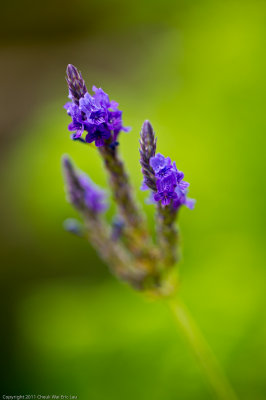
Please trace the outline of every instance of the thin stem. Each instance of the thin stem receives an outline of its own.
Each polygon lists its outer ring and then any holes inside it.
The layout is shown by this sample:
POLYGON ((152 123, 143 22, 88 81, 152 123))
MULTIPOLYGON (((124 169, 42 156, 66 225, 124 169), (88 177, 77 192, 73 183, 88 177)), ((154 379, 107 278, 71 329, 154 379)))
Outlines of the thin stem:
POLYGON ((230 384, 223 372, 219 364, 199 328, 193 319, 185 305, 178 299, 172 299, 167 302, 174 316, 174 317, 187 341, 195 354, 201 365, 202 370, 212 389, 218 400, 237 400, 236 394, 230 384))
POLYGON ((173 266, 177 261, 179 256, 178 251, 178 229, 176 223, 177 211, 170 205, 163 207, 161 203, 157 203, 157 213, 156 218, 157 234, 157 238, 161 252, 161 258, 164 266, 168 268, 173 266))
MULTIPOLYGON (((132 190, 127 173, 125 171, 123 163, 118 156, 116 148, 112 148, 109 143, 106 143, 105 146, 99 147, 99 151, 103 159, 106 168, 109 174, 110 183, 115 201, 118 206, 122 216, 129 226, 139 230, 142 232, 145 225, 143 222, 143 216, 138 207, 134 198, 133 199, 132 190)), ((147 233, 145 230, 145 236, 147 233)))
POLYGON ((136 259, 141 272, 144 272, 143 279, 152 274, 156 271, 158 255, 158 251, 152 243, 148 230, 148 225, 133 195, 133 191, 123 164, 117 153, 117 149, 110 146, 108 142, 103 146, 99 147, 99 151, 102 157, 109 176, 110 184, 115 201, 122 217, 125 222, 125 227, 123 233, 124 243, 136 259))

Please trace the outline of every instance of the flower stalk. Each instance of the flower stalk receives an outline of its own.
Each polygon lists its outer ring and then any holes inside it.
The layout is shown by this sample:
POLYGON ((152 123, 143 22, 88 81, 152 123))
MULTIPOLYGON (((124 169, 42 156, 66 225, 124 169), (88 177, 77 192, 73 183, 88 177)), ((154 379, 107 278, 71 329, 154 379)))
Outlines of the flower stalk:
POLYGON ((157 218, 157 238, 158 242, 161 252, 161 256, 162 262, 165 267, 173 267, 179 259, 179 252, 180 252, 178 240, 178 228, 176 224, 176 217, 177 211, 170 206, 163 207, 160 203, 157 206, 156 220, 157 218))
POLYGON ((181 332, 197 359, 204 375, 216 399, 223 400, 237 400, 237 397, 227 378, 224 373, 199 328, 181 299, 173 298, 167 301, 167 303, 181 332))
POLYGON ((100 147, 99 151, 102 157, 104 164, 109 175, 109 181, 110 185, 115 201, 119 208, 122 217, 127 224, 129 226, 136 229, 143 230, 143 222, 144 224, 143 216, 140 212, 134 199, 132 195, 132 190, 129 183, 129 179, 127 174, 125 171, 123 163, 118 156, 116 147, 114 148, 107 144, 107 145, 100 147))

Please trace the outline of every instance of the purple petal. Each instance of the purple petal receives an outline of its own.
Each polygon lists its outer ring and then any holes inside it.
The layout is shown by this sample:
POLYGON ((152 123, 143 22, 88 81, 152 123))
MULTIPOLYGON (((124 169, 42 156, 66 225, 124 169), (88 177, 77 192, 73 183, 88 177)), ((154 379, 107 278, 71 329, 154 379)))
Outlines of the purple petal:
POLYGON ((187 198, 185 202, 185 205, 191 210, 193 210, 195 206, 196 200, 194 199, 187 198))
POLYGON ((150 166, 155 170, 153 171, 157 172, 165 166, 165 157, 159 153, 155 155, 157 156, 151 157, 150 162, 150 166))
POLYGON ((94 112, 98 111, 100 108, 101 107, 97 106, 95 100, 93 96, 92 96, 88 93, 86 93, 84 97, 80 99, 79 103, 80 109, 81 111, 85 113, 88 118, 90 118, 91 113, 94 112))
POLYGON ((163 196, 159 193, 155 193, 154 196, 154 200, 158 202, 159 201, 161 200, 163 196))
POLYGON ((95 93, 93 97, 97 105, 103 107, 108 108, 110 107, 110 103, 109 96, 100 88, 95 87, 97 86, 93 86, 92 89, 94 92, 95 93))
POLYGON ((122 130, 127 133, 131 131, 132 127, 122 127, 122 130))
POLYGON ((101 137, 104 139, 109 139, 111 135, 111 133, 107 131, 103 131, 102 133, 101 131, 101 137))
POLYGON ((110 105, 109 107, 114 110, 116 110, 119 104, 120 103, 114 102, 116 101, 111 100, 110 105))
POLYGON ((149 188, 146 184, 144 180, 140 188, 140 190, 145 191, 149 189, 149 188))
POLYGON ((170 199, 167 197, 163 197, 161 201, 161 204, 164 206, 166 206, 170 204, 170 199))
POLYGON ((177 198, 178 197, 177 193, 173 192, 171 193, 169 193, 168 196, 169 197, 173 199, 173 200, 177 198))
POLYGON ((96 134, 93 132, 91 132, 87 134, 85 140, 86 138, 86 142, 88 143, 92 143, 96 138, 96 134))
POLYGON ((173 175, 171 174, 172 175, 167 175, 167 176, 157 180, 156 184, 159 192, 165 192, 163 191, 170 192, 174 192, 175 180, 173 175))
POLYGON ((189 183, 185 181, 183 181, 178 184, 179 188, 183 191, 187 191, 185 190, 189 187, 189 183))

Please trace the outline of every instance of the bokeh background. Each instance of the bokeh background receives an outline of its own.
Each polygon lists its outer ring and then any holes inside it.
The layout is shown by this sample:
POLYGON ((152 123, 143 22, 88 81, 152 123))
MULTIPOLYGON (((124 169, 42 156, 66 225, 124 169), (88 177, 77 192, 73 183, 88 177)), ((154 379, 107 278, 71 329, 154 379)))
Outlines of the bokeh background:
MULTIPOLYGON (((159 304, 145 299, 114 279, 88 243, 65 232, 61 226, 66 217, 78 217, 65 200, 60 163, 61 155, 66 153, 99 184, 107 186, 106 176, 96 150, 69 140, 68 119, 62 106, 67 100, 65 69, 68 62, 79 66, 89 88, 94 84, 103 87, 124 111, 124 123, 133 127, 131 133, 121 135, 120 147, 141 203, 147 195, 139 192, 141 177, 138 161, 138 135, 144 119, 150 119, 158 136, 158 150, 174 159, 191 184, 190 195, 198 200, 194 211, 183 209, 180 214, 183 254, 180 269, 182 284, 179 290, 230 379, 241 400, 261 400, 266 398, 265 202, 266 4, 263 0, 198 1, 166 0, 109 1, 105 0, 51 1, 15 0, 1 5, 0 45, 1 129, 0 167, 1 189, 0 205, 1 231, 0 236, 1 258, 1 394, 41 394, 76 395, 83 400, 178 400, 206 400, 212 397, 196 362, 167 310, 159 304)), ((153 206, 144 205, 153 229, 153 206)))

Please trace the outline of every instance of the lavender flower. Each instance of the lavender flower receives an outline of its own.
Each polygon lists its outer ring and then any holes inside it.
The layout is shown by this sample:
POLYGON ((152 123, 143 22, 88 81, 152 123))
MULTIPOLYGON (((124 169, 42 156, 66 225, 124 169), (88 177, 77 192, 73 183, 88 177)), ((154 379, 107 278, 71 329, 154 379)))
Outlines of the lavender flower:
POLYGON ((108 205, 106 201, 107 195, 105 191, 101 189, 94 183, 93 183, 87 175, 83 173, 79 176, 79 180, 81 184, 84 189, 84 202, 88 209, 95 213, 101 213, 105 211, 108 207, 108 205))
POLYGON ((106 193, 90 180, 90 178, 85 173, 78 174, 74 169, 68 157, 63 157, 63 165, 66 178, 67 186, 68 197, 71 204, 80 211, 83 212, 87 211, 93 214, 98 214, 104 212, 108 206, 106 202, 106 193))
POLYGON ((104 146, 110 138, 110 145, 116 144, 119 133, 122 131, 128 132, 129 128, 123 126, 122 121, 122 111, 117 109, 118 103, 109 100, 109 96, 100 88, 93 86, 94 95, 90 95, 87 90, 81 75, 74 66, 69 65, 67 69, 67 80, 69 88, 69 96, 72 101, 64 106, 66 108, 68 115, 72 117, 72 122, 68 128, 71 132, 75 132, 70 136, 74 140, 80 139, 84 131, 88 132, 85 139, 87 143, 95 142, 96 147, 104 146))
POLYGON ((171 204, 174 210, 178 210, 181 205, 185 205, 189 208, 192 209, 194 205, 194 200, 186 198, 188 185, 190 183, 183 181, 184 176, 183 172, 178 170, 174 161, 173 165, 169 157, 165 158, 162 154, 158 153, 150 159, 150 165, 153 169, 155 173, 157 191, 154 195, 154 200, 157 202, 161 202, 162 206, 167 206, 171 204))
POLYGON ((186 205, 188 208, 192 209, 194 205, 194 200, 188 199, 187 194, 189 184, 183 180, 184 176, 183 172, 179 171, 176 166, 175 162, 172 163, 170 157, 165 157, 158 152, 155 156, 156 148, 156 143, 151 125, 146 121, 143 126, 140 143, 140 151, 141 157, 140 162, 142 167, 142 171, 144 179, 141 189, 144 190, 151 189, 150 195, 146 201, 149 204, 157 203, 157 221, 156 225, 157 231, 157 238, 160 250, 160 257, 161 261, 165 267, 173 266, 177 259, 177 254, 178 232, 175 225, 177 216, 177 212, 182 205, 186 205))

